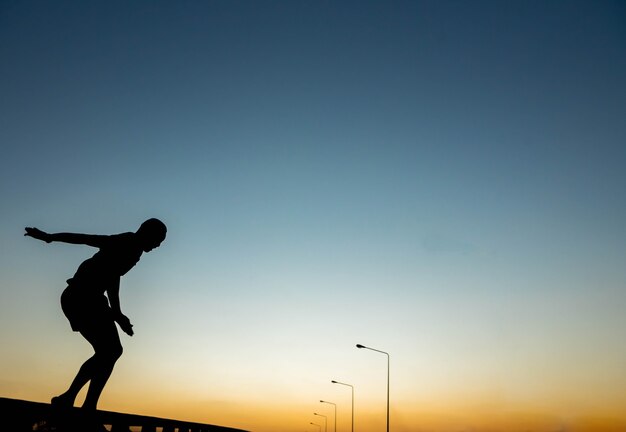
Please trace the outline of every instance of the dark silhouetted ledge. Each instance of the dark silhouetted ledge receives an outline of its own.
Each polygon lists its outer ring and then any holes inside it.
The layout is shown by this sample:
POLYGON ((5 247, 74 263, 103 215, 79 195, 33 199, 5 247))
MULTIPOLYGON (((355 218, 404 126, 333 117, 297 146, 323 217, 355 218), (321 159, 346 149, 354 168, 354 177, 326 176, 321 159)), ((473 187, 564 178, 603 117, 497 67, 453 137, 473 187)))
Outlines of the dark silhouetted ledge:
POLYGON ((197 432, 245 432, 241 430, 227 427, 162 418, 100 410, 90 412, 77 408, 59 408, 46 403, 35 402, 5 398, 0 397, 0 412, 2 412, 2 430, 14 432, 36 431, 75 432, 104 432, 103 424, 113 432, 128 432, 132 426, 134 430, 138 429, 144 432, 197 432))

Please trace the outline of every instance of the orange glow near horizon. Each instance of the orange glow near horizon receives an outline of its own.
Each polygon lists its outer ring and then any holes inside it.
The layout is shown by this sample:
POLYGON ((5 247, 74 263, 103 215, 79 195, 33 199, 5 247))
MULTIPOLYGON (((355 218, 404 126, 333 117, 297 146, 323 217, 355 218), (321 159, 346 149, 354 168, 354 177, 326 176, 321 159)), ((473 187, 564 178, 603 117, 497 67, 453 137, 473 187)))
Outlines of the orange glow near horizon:
MULTIPOLYGON (((291 344, 281 351, 277 345, 272 354, 263 347, 271 338, 260 340, 248 339, 241 345, 213 334, 207 346, 199 345, 200 335, 189 334, 184 337, 163 339, 155 337, 161 324, 157 316, 138 313, 139 332, 132 338, 124 338, 125 352, 118 363, 100 402, 101 409, 192 421, 262 432, 316 431, 309 427, 315 411, 328 415, 329 426, 334 423, 332 407, 320 404, 320 398, 337 403, 337 431, 348 432, 350 428, 350 389, 330 382, 334 379, 355 384, 355 432, 381 432, 385 429, 386 359, 382 356, 364 352, 340 337, 323 349, 309 343, 318 331, 314 327, 306 337, 289 339, 291 344), (173 349, 163 350, 164 343, 173 349)), ((587 432, 616 432, 626 424, 626 387, 618 384, 624 379, 622 370, 611 358, 595 357, 588 353, 567 364, 533 357, 537 353, 527 349, 523 361, 500 351, 482 353, 466 350, 464 342, 458 342, 455 353, 450 347, 438 354, 435 346, 422 353, 401 350, 407 343, 391 346, 391 428, 393 432, 431 431, 436 432, 480 431, 549 432, 560 430, 587 432)), ((11 376, 0 381, 1 396, 45 402, 64 388, 81 362, 91 354, 89 347, 77 334, 68 334, 65 321, 55 315, 44 333, 24 321, 24 335, 2 359, 4 370, 11 370, 11 376), (31 355, 33 345, 50 354, 45 357, 31 355)), ((271 335, 284 338, 291 329, 282 327, 271 335)), ((574 348, 581 345, 572 338, 574 348)))
MULTIPOLYGON (((560 431, 583 432, 622 432, 626 426, 626 416, 621 409, 625 400, 614 401, 601 407, 564 406, 554 402, 516 404, 506 402, 504 397, 489 399, 484 397, 474 398, 468 392, 464 398, 453 397, 435 400, 415 400, 409 403, 404 400, 397 401, 391 405, 390 420, 392 432, 436 431, 440 432, 469 431, 494 432, 505 430, 513 432, 549 432, 560 431)), ((101 409, 226 426, 257 432, 287 432, 295 430, 316 431, 308 422, 321 423, 323 419, 314 417, 312 412, 321 412, 328 416, 328 432, 333 432, 333 412, 324 406, 307 401, 304 395, 281 396, 276 394, 251 398, 249 394, 243 393, 236 398, 220 400, 208 399, 195 394, 182 391, 156 391, 121 388, 117 385, 104 395, 100 405, 101 409)), ((355 409, 355 432, 380 432, 385 430, 385 410, 378 399, 376 406, 369 403, 357 405, 355 409)), ((349 407, 343 402, 338 408, 337 431, 350 431, 349 407)), ((46 401, 47 395, 40 391, 29 399, 46 401)))

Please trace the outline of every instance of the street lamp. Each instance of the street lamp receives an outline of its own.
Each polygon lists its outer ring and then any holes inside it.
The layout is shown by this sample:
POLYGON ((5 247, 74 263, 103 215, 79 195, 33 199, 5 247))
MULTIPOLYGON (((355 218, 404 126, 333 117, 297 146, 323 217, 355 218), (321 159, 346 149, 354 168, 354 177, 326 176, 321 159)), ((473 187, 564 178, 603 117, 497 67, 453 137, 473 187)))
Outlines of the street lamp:
POLYGON ((324 425, 325 432, 327 432, 327 416, 316 413, 314 413, 314 415, 323 417, 325 422, 325 427, 324 425))
POLYGON ((354 432, 354 387, 350 384, 345 383, 333 380, 331 382, 333 383, 351 387, 352 393, 352 400, 351 427, 351 431, 354 432))
POLYGON ((387 355, 387 410, 387 419, 386 417, 387 426, 386 431, 389 432, 389 382, 390 372, 389 374, 390 368, 390 357, 388 353, 387 352, 372 348, 359 344, 355 346, 360 349, 367 349, 381 353, 387 355))
POLYGON ((320 400, 320 404, 321 403, 331 404, 334 405, 334 431, 332 432, 336 432, 337 413, 337 406, 335 403, 322 400, 320 400))
POLYGON ((321 432, 321 425, 313 423, 314 422, 310 422, 311 425, 318 426, 319 430, 319 432, 321 432))

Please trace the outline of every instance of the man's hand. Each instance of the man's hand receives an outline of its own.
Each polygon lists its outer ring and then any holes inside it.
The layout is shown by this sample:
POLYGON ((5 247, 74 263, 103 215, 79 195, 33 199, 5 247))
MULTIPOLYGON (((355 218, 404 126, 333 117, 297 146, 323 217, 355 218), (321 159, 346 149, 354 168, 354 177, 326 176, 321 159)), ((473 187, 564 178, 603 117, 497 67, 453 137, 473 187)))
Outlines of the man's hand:
POLYGON ((122 314, 119 314, 116 318, 116 320, 115 320, 123 331, 130 336, 133 336, 134 333, 132 328, 133 326, 130 322, 129 318, 122 314))
POLYGON ((49 243, 53 240, 51 240, 51 235, 45 232, 33 227, 27 227, 25 228, 26 234, 25 232, 24 236, 29 236, 36 239, 49 243))

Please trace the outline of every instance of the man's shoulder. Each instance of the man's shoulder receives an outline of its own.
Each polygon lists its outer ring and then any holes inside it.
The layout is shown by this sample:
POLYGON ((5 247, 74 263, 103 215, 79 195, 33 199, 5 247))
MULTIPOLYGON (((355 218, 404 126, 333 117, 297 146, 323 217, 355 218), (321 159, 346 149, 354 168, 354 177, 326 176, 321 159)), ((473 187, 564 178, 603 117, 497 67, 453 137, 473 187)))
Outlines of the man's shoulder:
POLYGON ((121 233, 117 234, 109 235, 107 241, 108 245, 112 247, 123 247, 133 245, 137 243, 136 233, 131 232, 121 233))

